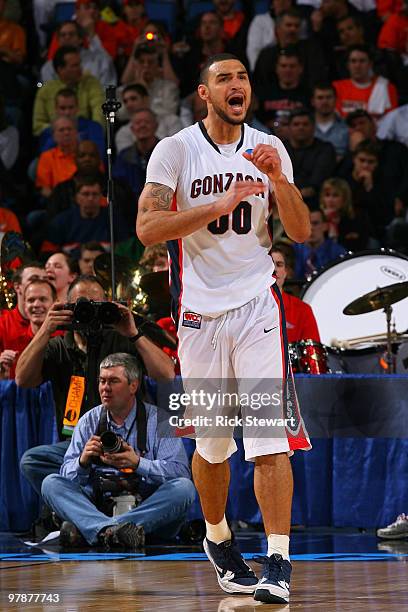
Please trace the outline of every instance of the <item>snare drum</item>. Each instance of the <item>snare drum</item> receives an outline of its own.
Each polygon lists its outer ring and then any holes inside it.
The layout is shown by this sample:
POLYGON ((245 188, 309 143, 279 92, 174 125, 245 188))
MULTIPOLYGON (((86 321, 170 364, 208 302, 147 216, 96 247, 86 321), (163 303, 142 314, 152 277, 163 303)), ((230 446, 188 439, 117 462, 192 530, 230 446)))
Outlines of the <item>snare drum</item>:
POLYGON ((293 372, 296 373, 319 374, 324 374, 329 372, 327 351, 324 345, 312 340, 306 340, 289 344, 289 354, 293 372))

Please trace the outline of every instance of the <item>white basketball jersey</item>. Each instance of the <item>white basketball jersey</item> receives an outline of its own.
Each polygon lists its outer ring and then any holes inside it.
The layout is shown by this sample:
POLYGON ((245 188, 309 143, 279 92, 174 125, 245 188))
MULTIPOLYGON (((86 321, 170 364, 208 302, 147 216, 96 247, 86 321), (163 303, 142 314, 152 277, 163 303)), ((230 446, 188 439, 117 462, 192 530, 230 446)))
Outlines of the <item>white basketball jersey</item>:
MULTIPOLYGON (((273 284, 273 261, 269 254, 272 244, 267 224, 270 211, 268 193, 262 193, 249 197, 238 205, 232 213, 221 217, 207 226, 182 239, 169 242, 168 247, 171 260, 171 289, 175 307, 172 314, 177 314, 182 304, 184 308, 199 314, 214 317, 247 303, 273 284)), ((181 211, 214 202, 226 192, 233 181, 250 180, 268 183, 269 178, 241 155, 248 149, 252 149, 259 143, 269 144, 277 148, 282 162, 282 170, 289 182, 293 182, 292 163, 280 139, 254 129, 244 124, 242 128, 241 138, 230 156, 222 153, 224 146, 213 143, 201 121, 160 142, 153 152, 148 165, 146 182, 157 182, 168 186, 175 191, 174 209, 181 211)))

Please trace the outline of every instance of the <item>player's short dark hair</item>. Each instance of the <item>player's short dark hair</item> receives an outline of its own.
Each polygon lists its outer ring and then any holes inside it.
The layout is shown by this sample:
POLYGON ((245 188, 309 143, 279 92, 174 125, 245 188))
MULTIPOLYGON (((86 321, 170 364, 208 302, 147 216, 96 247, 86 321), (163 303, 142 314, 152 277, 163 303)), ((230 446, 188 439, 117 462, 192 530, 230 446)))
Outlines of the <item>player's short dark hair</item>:
POLYGON ((95 275, 91 275, 85 274, 82 275, 80 274, 72 281, 68 288, 67 297, 67 302, 69 303, 71 298, 71 294, 75 287, 81 283, 98 285, 106 293, 101 283, 95 275))
POLYGON ((208 72, 211 66, 216 63, 223 61, 231 60, 235 60, 242 63, 240 59, 235 55, 228 53, 220 53, 209 57, 202 67, 200 72, 199 79, 199 84, 208 85, 208 72))
POLYGON ((61 67, 65 67, 66 61, 65 59, 67 54, 80 54, 79 50, 75 46, 63 46, 58 48, 53 59, 53 67, 56 73, 58 73, 58 71, 61 67))
POLYGON ((142 97, 148 97, 148 92, 145 86, 141 84, 137 83, 133 83, 128 85, 123 88, 122 93, 122 100, 124 96, 128 91, 133 91, 138 94, 142 97))

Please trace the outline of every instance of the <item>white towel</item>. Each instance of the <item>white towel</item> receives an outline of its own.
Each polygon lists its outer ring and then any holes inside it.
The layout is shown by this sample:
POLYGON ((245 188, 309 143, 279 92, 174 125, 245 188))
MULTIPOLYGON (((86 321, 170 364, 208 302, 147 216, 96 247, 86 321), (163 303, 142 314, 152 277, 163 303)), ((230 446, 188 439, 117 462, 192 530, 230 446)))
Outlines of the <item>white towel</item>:
POLYGON ((367 111, 371 114, 376 115, 383 115, 387 109, 391 107, 391 102, 388 90, 389 81, 385 78, 379 75, 376 79, 374 86, 368 101, 367 111))

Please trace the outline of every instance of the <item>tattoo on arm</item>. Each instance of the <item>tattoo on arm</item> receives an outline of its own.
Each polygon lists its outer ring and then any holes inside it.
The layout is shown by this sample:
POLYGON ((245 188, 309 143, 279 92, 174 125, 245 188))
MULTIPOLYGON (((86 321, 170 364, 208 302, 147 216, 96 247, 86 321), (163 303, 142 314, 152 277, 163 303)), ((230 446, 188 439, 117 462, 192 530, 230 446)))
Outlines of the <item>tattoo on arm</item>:
POLYGON ((150 191, 149 198, 151 201, 151 209, 161 211, 168 211, 171 205, 173 194, 173 190, 167 186, 159 183, 149 183, 150 187, 150 191))

